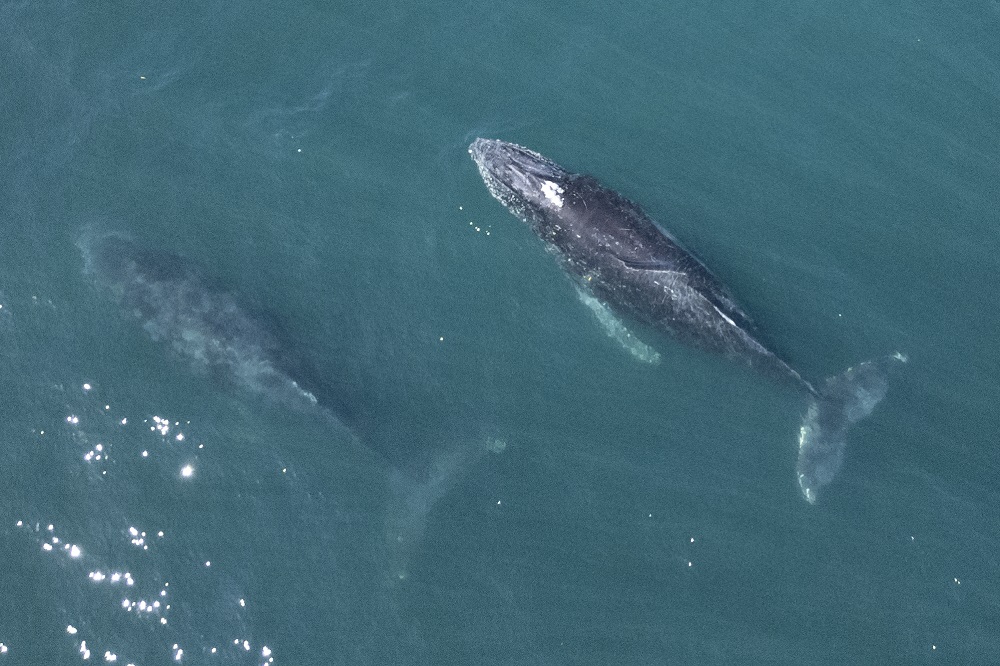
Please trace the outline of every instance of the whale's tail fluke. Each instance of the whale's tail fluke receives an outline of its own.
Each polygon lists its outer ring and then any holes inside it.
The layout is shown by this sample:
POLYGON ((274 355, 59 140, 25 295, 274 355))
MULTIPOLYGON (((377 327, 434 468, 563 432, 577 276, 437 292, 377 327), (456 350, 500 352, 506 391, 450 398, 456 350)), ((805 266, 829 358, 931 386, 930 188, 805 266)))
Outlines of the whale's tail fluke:
POLYGON ((506 440, 490 437, 455 444, 438 453, 425 465, 415 466, 406 470, 395 468, 389 472, 390 492, 384 527, 389 553, 388 571, 390 584, 407 579, 409 559, 422 539, 429 515, 434 506, 472 471, 487 453, 502 453, 507 445, 506 440))
POLYGON ((882 358, 864 362, 826 380, 818 386, 800 428, 797 476, 802 493, 809 503, 815 503, 818 490, 831 482, 843 463, 847 431, 850 426, 867 417, 887 393, 889 372, 897 365, 908 360, 899 352, 882 358))

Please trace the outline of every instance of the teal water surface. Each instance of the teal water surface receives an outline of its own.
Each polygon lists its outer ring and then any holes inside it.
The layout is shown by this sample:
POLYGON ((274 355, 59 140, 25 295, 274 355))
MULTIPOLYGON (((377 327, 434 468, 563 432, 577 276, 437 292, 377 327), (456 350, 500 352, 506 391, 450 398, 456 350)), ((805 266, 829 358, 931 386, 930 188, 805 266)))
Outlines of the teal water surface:
POLYGON ((1000 3, 538 3, 336 4, 292 0, 281 3, 0 2, 0 433, 6 454, 0 470, 0 663, 338 664, 995 663, 1000 660, 998 385, 997 313, 1000 60, 1000 3), (801 500, 793 472, 803 397, 720 359, 659 339, 660 364, 639 363, 607 336, 538 239, 490 197, 465 150, 477 136, 515 141, 600 180, 641 204, 730 285, 773 347, 811 380, 899 349, 910 357, 875 414, 851 430, 844 469, 814 507, 801 500), (343 427, 270 403, 156 342, 85 273, 80 239, 110 232, 183 256, 274 324, 343 415, 343 427))

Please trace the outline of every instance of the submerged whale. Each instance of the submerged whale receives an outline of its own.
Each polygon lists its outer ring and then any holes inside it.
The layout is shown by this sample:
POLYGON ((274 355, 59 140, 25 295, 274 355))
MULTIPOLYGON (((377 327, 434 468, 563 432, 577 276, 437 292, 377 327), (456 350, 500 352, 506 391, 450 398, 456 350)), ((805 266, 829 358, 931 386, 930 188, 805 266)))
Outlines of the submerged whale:
POLYGON ((193 365, 245 390, 264 396, 267 400, 298 411, 314 412, 332 418, 313 393, 302 386, 293 375, 296 362, 288 352, 276 328, 267 318, 248 307, 233 293, 209 278, 196 263, 168 251, 141 246, 121 236, 110 234, 82 240, 80 246, 84 256, 85 270, 99 285, 109 290, 124 309, 135 317, 152 340, 166 344, 193 365))
POLYGON ((501 453, 504 441, 476 436, 437 437, 431 445, 421 448, 419 439, 403 432, 386 435, 371 423, 379 417, 363 415, 366 409, 338 398, 290 346, 269 316, 250 306, 235 293, 209 276, 200 265, 176 253, 142 245, 119 235, 87 232, 77 241, 84 260, 84 271, 97 286, 110 293, 153 341, 164 344, 200 372, 206 372, 228 384, 261 397, 265 401, 320 420, 339 430, 348 429, 353 444, 378 456, 387 473, 389 495, 384 524, 388 548, 388 571, 391 581, 406 579, 409 554, 421 539, 433 506, 488 453, 501 453), (308 387, 302 384, 302 376, 312 377, 308 387))
POLYGON ((478 138, 468 148, 491 195, 534 230, 558 258, 563 269, 575 279, 579 286, 619 315, 672 336, 688 344, 732 358, 767 375, 790 381, 808 396, 810 403, 800 429, 797 479, 805 500, 814 504, 819 489, 831 482, 843 464, 847 428, 868 415, 886 394, 888 368, 906 359, 899 353, 861 364, 813 385, 757 339, 751 320, 721 281, 637 206, 619 193, 605 187, 591 176, 570 172, 536 152, 509 142, 478 138))

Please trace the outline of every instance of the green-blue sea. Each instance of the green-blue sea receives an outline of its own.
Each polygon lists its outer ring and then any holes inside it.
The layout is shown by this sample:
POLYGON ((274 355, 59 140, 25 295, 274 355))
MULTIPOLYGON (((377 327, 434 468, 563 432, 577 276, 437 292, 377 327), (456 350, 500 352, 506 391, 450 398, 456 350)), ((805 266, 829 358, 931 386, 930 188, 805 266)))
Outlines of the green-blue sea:
POLYGON ((139 3, 102 0, 0 1, 0 664, 506 664, 1000 664, 999 285, 1000 273, 1000 1, 724 1, 339 3, 316 0, 139 3), (850 430, 844 468, 813 506, 803 500, 795 478, 796 438, 808 401, 788 387, 665 337, 644 340, 661 354, 658 365, 639 361, 609 335, 540 240, 490 196, 466 150, 477 136, 516 142, 624 193, 697 255, 735 292, 769 346, 813 382, 897 350, 908 357, 875 413, 850 430), (288 349, 323 387, 339 422, 283 407, 158 339, 85 270, 86 239, 104 233, 189 262, 241 303, 280 328, 288 349))

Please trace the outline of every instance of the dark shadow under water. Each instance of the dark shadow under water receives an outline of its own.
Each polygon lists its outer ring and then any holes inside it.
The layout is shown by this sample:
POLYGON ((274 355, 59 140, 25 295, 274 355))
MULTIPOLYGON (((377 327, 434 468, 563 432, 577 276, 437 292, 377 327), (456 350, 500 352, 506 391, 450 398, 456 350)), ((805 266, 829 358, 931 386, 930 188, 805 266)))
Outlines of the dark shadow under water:
POLYGON ((264 309, 251 304, 204 271, 197 263, 171 252, 141 245, 120 235, 86 230, 77 241, 84 260, 84 272, 102 292, 110 293, 128 315, 132 316, 151 340, 169 348, 174 357, 236 392, 341 429, 346 426, 354 435, 349 439, 361 450, 373 453, 384 471, 386 504, 384 518, 384 587, 392 588, 407 578, 407 564, 421 540, 434 505, 477 466, 487 453, 502 451, 506 443, 482 431, 471 431, 457 417, 446 424, 414 424, 413 432, 401 432, 398 421, 379 419, 379 414, 391 406, 366 400, 362 378, 324 378, 315 362, 298 353, 287 334, 264 309))

